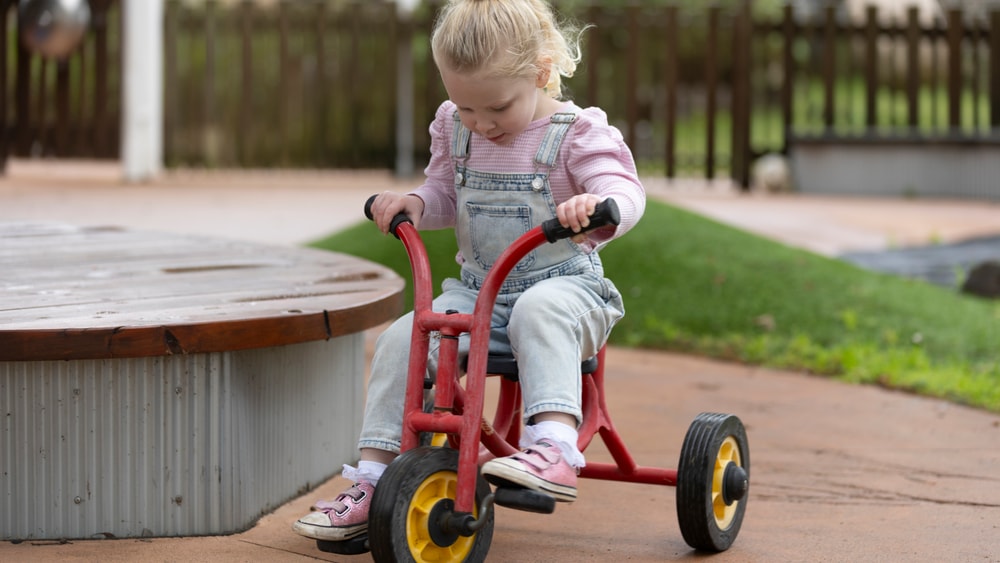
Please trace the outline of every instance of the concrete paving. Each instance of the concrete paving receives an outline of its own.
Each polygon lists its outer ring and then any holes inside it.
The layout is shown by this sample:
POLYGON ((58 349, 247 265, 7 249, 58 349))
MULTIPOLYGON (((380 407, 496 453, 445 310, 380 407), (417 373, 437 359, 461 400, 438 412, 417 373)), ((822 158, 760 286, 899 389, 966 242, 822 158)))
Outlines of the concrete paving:
MULTIPOLYGON (((784 371, 757 368, 653 351, 610 349, 608 356, 608 402, 614 421, 639 464, 674 468, 687 426, 700 411, 728 412, 740 416, 748 430, 751 458, 751 490, 740 537, 729 551, 712 557, 716 561, 1000 561, 1000 416, 938 400, 784 371)), ((302 244, 359 220, 360 205, 371 193, 415 185, 380 173, 279 172, 250 173, 176 172, 144 185, 123 185, 116 166, 88 163, 14 162, 0 183, 0 221, 52 221, 207 234, 275 244, 302 244)), ((977 202, 933 202, 738 194, 727 185, 648 180, 649 194, 741 228, 828 255, 1000 233, 1000 205, 977 202)), ((701 558, 687 547, 679 532, 672 488, 583 480, 578 501, 546 516, 499 509, 489 561, 675 561, 701 558)), ((314 542, 291 533, 289 526, 316 498, 330 498, 346 484, 336 475, 310 493, 290 500, 243 533, 220 537, 0 542, 0 561, 367 561, 368 555, 341 557, 317 551, 314 542)), ((596 442, 586 453, 591 461, 607 460, 606 452, 596 442)))

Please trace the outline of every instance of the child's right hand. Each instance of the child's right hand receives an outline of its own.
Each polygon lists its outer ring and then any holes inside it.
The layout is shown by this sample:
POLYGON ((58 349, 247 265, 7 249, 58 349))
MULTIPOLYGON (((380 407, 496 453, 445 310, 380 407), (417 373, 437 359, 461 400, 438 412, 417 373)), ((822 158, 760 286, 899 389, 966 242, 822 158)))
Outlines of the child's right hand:
POLYGON ((393 218, 401 212, 407 215, 415 227, 419 227, 419 222, 424 209, 424 201, 415 195, 401 194, 387 191, 378 195, 371 206, 372 219, 383 234, 388 234, 393 218))

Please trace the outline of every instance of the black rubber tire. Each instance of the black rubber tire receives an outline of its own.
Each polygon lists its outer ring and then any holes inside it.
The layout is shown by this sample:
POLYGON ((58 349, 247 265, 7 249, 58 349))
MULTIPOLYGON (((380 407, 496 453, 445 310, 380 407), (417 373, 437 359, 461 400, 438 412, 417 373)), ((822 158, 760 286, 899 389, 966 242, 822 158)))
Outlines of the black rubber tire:
MULTIPOLYGON (((369 517, 369 542, 374 562, 419 562, 427 560, 443 560, 477 562, 484 560, 491 544, 494 525, 494 514, 491 509, 487 521, 481 529, 469 538, 459 538, 453 545, 441 546, 426 539, 432 538, 440 531, 429 528, 433 519, 428 517, 428 509, 454 497, 459 454, 456 449, 435 447, 419 447, 404 453, 391 463, 379 481, 373 496, 369 517), (422 537, 410 538, 407 531, 415 528, 422 537), (426 557, 414 552, 421 547, 426 550, 426 557)), ((481 476, 477 478, 476 502, 477 508, 491 491, 487 482, 481 476)))
POLYGON ((679 526, 686 543, 695 549, 710 552, 721 552, 729 548, 738 535, 746 508, 747 494, 727 505, 724 501, 719 478, 725 471, 725 466, 733 462, 744 470, 749 485, 750 463, 748 442, 744 426, 737 416, 713 413, 702 413, 692 422, 684 439, 678 466, 676 501, 679 526))

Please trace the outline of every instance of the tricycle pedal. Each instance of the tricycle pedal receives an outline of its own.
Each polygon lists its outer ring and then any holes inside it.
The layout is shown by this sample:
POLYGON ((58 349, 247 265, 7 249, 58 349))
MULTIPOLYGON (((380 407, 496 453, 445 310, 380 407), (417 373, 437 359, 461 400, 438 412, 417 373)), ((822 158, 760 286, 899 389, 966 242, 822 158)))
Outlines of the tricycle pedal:
POLYGON ((494 494, 494 501, 496 505, 519 510, 544 514, 550 514, 554 512, 556 503, 555 498, 545 493, 524 488, 506 487, 498 487, 494 494))
POLYGON ((366 553, 370 551, 367 532, 356 537, 345 540, 339 541, 317 540, 317 548, 322 552, 346 555, 356 555, 366 553))

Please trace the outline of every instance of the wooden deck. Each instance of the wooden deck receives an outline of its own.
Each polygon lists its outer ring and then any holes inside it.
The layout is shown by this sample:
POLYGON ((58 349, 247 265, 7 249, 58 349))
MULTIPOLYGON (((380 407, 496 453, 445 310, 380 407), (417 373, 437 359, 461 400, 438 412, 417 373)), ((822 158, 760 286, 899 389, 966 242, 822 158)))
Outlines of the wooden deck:
POLYGON ((402 280, 387 268, 350 256, 320 250, 263 245, 223 239, 108 228, 83 228, 60 224, 0 222, 0 360, 61 360, 141 357, 251 349, 327 339, 377 326, 400 312, 402 280))

